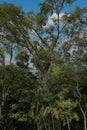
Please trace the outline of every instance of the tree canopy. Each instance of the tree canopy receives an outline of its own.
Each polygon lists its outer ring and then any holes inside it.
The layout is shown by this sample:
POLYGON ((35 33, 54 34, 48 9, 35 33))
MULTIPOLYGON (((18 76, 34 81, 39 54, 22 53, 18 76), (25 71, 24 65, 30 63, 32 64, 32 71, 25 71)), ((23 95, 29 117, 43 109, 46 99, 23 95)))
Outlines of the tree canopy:
POLYGON ((0 4, 0 67, 0 129, 3 130, 38 130, 83 130, 81 129, 87 130, 87 93, 87 56, 87 9, 85 8, 76 7, 74 11, 65 11, 65 6, 70 5, 71 7, 75 0, 45 0, 39 4, 40 10, 38 13, 32 12, 25 12, 19 7, 9 3, 4 3, 0 4), (6 58, 8 58, 8 63, 7 65, 6 58))

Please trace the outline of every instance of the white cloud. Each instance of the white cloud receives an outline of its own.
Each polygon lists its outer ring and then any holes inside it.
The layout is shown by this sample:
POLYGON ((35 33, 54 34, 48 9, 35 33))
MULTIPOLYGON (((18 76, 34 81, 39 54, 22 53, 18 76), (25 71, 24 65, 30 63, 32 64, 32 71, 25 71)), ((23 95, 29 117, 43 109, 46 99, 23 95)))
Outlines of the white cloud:
MULTIPOLYGON (((53 13, 52 16, 49 17, 47 23, 47 25, 54 25, 54 20, 57 20, 58 16, 56 13, 53 13)), ((61 20, 64 14, 65 13, 60 13, 59 16, 60 21, 61 20)))

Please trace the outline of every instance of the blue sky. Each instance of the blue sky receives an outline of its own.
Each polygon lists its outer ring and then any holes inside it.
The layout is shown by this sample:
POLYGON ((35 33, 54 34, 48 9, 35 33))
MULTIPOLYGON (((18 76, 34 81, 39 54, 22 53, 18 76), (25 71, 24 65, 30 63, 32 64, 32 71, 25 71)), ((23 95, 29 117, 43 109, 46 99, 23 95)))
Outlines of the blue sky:
POLYGON ((0 0, 0 2, 5 1, 9 3, 13 3, 13 4, 23 7, 23 10, 28 11, 28 10, 31 11, 32 10, 38 12, 39 8, 39 6, 38 6, 40 2, 44 1, 42 0, 0 0))
MULTIPOLYGON (((45 0, 0 0, 0 2, 4 1, 15 4, 16 5, 23 7, 23 10, 27 11, 31 11, 32 10, 36 12, 40 11, 39 10, 39 8, 38 4, 43 1, 45 0)), ((87 0, 76 0, 76 1, 73 5, 68 8, 69 10, 69 8, 73 10, 75 7, 76 6, 84 7, 85 5, 87 8, 87 0)), ((52 0, 50 0, 50 1, 51 1, 52 0)))

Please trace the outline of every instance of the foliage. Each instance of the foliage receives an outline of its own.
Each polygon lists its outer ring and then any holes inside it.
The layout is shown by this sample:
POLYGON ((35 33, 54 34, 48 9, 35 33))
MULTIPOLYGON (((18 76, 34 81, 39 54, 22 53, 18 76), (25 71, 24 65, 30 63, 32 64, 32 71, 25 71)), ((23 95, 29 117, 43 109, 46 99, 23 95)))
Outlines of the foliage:
POLYGON ((87 85, 86 86, 87 78, 87 23, 87 9, 78 7, 73 11, 69 11, 65 13, 63 11, 66 9, 65 6, 72 5, 75 0, 44 0, 40 5, 40 11, 36 14, 33 12, 24 12, 21 8, 16 6, 12 4, 6 3, 0 4, 0 67, 0 129, 3 130, 30 130, 28 129, 37 130, 73 130, 71 129, 78 130, 87 129, 86 127, 87 121, 86 117, 87 113, 87 95, 86 97, 87 89, 86 91, 87 85), (5 62, 7 54, 10 56, 10 60, 9 65, 5 62), (12 59, 14 59, 14 64, 12 64, 12 59), (50 19, 52 21, 49 23, 50 19))

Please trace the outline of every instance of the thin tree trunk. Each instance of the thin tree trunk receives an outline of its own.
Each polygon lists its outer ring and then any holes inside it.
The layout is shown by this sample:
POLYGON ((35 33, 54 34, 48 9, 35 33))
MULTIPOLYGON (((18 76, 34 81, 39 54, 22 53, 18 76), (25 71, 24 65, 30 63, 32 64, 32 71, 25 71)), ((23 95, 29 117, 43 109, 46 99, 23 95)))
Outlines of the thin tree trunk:
POLYGON ((52 117, 52 122, 53 130, 55 130, 54 122, 53 115, 52 117))
POLYGON ((61 130, 61 120, 59 118, 58 122, 59 126, 58 125, 58 130, 61 130))
POLYGON ((37 123, 37 130, 41 130, 39 128, 39 123, 37 123))
POLYGON ((5 125, 3 130, 7 130, 6 129, 5 125))
POLYGON ((84 130, 87 130, 86 118, 86 113, 84 113, 84 130))
POLYGON ((48 126, 49 130, 51 130, 51 125, 50 118, 48 119, 49 121, 48 126))
POLYGON ((87 126, 86 119, 86 112, 85 112, 79 102, 79 106, 81 111, 83 115, 84 121, 84 130, 87 130, 87 126))
POLYGON ((67 123, 68 130, 70 130, 70 124, 68 118, 69 117, 66 117, 67 123))
POLYGON ((49 130, 47 128, 46 122, 45 124, 45 119, 43 117, 44 126, 45 130, 49 130))
POLYGON ((37 124, 37 130, 41 130, 41 127, 40 120, 37 124))
POLYGON ((2 117, 2 106, 0 104, 0 117, 2 117))

